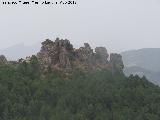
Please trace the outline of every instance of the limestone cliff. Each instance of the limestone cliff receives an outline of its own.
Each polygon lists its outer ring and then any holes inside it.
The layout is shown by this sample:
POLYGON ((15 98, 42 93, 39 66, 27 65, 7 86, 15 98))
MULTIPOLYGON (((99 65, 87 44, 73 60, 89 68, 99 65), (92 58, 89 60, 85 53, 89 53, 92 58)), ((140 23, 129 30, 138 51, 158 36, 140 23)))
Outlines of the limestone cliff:
POLYGON ((54 42, 48 39, 46 41, 42 42, 42 46, 40 51, 37 55, 38 60, 39 60, 41 67, 41 68, 44 72, 48 70, 49 69, 55 70, 59 70, 65 72, 71 72, 77 69, 83 70, 86 71, 91 71, 105 69, 112 71, 112 73, 122 72, 123 70, 123 65, 122 56, 118 54, 110 54, 110 59, 106 48, 104 47, 99 47, 95 48, 95 53, 94 51, 90 46, 88 43, 84 43, 84 46, 77 49, 73 48, 73 46, 70 42, 70 41, 65 39, 65 40, 57 38, 54 42))

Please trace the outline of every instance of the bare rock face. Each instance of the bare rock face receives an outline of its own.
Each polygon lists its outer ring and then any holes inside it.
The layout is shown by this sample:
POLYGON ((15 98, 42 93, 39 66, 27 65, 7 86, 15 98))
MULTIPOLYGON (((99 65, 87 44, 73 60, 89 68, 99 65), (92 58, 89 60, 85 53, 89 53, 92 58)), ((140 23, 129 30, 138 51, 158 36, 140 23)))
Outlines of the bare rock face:
POLYGON ((105 64, 107 61, 108 63, 108 59, 109 55, 106 48, 104 47, 97 47, 95 48, 96 58, 101 61, 98 61, 105 64))
POLYGON ((81 61, 86 61, 90 59, 93 54, 93 51, 88 43, 84 43, 84 47, 81 47, 78 49, 76 51, 77 58, 81 61))
POLYGON ((49 69, 55 70, 59 70, 65 72, 71 72, 75 70, 76 69, 80 69, 86 71, 92 71, 100 69, 107 69, 115 73, 123 70, 123 64, 121 55, 117 54, 111 54, 110 62, 109 60, 108 62, 109 56, 109 55, 106 48, 104 47, 99 47, 95 48, 95 53, 88 43, 84 43, 84 47, 80 47, 79 49, 74 49, 72 45, 73 44, 70 44, 69 40, 60 40, 58 37, 54 42, 48 39, 46 41, 42 42, 42 46, 40 51, 37 55, 37 57, 40 63, 41 67, 41 68, 43 71, 47 71, 49 69))
POLYGON ((42 47, 40 52, 37 55, 38 58, 40 62, 41 66, 43 66, 44 71, 46 71, 48 68, 62 70, 67 70, 71 69, 71 65, 70 60, 72 56, 73 51, 73 47, 70 43, 69 40, 60 40, 58 37, 54 42, 48 39, 42 43, 42 47))
POLYGON ((111 55, 110 53, 110 63, 111 69, 113 74, 118 73, 119 73, 123 72, 124 66, 122 59, 122 56, 121 55, 116 53, 112 53, 111 55))
POLYGON ((0 65, 4 65, 8 64, 8 62, 5 56, 4 55, 0 55, 0 65))
POLYGON ((75 55, 75 61, 73 63, 73 67, 77 69, 86 70, 92 70, 93 68, 92 69, 93 65, 93 58, 94 54, 93 49, 91 49, 90 45, 88 43, 84 43, 84 47, 80 47, 79 49, 75 49, 74 53, 75 55))

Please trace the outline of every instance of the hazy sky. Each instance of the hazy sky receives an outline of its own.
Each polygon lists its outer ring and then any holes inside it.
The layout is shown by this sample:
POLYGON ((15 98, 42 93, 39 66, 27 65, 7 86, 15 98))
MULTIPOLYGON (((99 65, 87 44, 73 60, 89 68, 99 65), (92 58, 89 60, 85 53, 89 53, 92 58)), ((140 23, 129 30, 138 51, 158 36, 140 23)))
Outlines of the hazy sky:
POLYGON ((146 48, 160 47, 160 0, 75 0, 79 3, 77 5, 67 6, 60 5, 58 6, 54 5, 48 6, 38 5, 40 6, 14 5, 3 5, 0 2, 0 49, 5 48, 19 43, 32 44, 36 43, 36 42, 45 40, 47 38, 53 39, 57 37, 70 39, 72 43, 80 46, 85 42, 89 42, 93 47, 98 46, 106 46, 109 50, 118 52, 130 49, 146 48))

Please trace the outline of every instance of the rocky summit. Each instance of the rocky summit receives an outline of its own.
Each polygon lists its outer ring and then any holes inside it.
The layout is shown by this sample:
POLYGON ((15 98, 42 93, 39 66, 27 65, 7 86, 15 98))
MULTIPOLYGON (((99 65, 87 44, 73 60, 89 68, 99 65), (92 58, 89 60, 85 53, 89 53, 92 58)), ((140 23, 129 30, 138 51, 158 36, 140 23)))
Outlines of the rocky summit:
POLYGON ((124 65, 123 64, 122 57, 120 54, 112 53, 109 55, 106 48, 104 47, 96 47, 95 50, 92 49, 88 43, 84 43, 84 46, 79 48, 80 49, 75 49, 69 40, 65 39, 65 40, 57 38, 55 41, 50 40, 48 39, 43 42, 42 41, 42 46, 40 51, 37 55, 38 60, 40 64, 41 68, 44 72, 48 70, 49 69, 62 71, 67 73, 75 70, 92 71, 106 69, 112 72, 113 73, 119 73, 123 72, 124 65))

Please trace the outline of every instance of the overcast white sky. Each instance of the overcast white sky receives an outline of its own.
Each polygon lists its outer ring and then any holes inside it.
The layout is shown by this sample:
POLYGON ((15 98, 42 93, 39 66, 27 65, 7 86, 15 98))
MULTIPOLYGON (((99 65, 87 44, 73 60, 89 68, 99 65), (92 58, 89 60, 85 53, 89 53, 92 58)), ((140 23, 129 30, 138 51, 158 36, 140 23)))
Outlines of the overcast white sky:
POLYGON ((149 48, 160 47, 160 0, 77 0, 78 4, 70 6, 62 6, 64 5, 57 6, 53 5, 51 6, 43 6, 9 5, 5 6, 0 3, 0 49, 8 47, 19 43, 32 44, 36 43, 36 42, 45 40, 47 38, 53 39, 57 37, 70 39, 72 43, 77 45, 81 45, 85 42, 89 42, 93 47, 98 46, 106 46, 109 50, 118 52, 130 49, 149 48))

